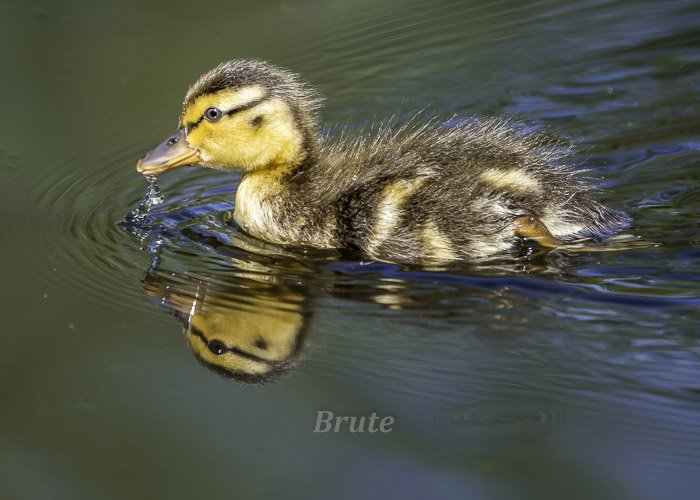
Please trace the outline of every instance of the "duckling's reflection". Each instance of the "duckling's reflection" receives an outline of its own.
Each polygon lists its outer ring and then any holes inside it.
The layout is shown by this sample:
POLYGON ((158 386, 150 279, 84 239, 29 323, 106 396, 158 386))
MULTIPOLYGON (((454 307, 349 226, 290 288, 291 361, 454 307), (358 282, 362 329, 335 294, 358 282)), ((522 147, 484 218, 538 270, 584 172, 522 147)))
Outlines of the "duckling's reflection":
MULTIPOLYGON (((444 310, 449 314, 440 294, 425 293, 425 283, 437 281, 445 270, 458 275, 460 270, 445 263, 426 266, 405 274, 406 279, 373 273, 363 286, 356 286, 352 276, 342 276, 311 259, 312 263, 305 263, 295 254, 280 253, 280 248, 266 246, 238 235, 234 242, 237 256, 215 266, 206 265, 203 272, 177 272, 161 268, 159 255, 141 283, 140 291, 171 312, 181 321, 188 345, 198 360, 217 373, 233 380, 254 384, 274 380, 300 363, 312 320, 313 302, 322 296, 372 303, 388 311, 417 309, 444 310)), ((580 257, 570 254, 547 253, 542 256, 533 255, 524 247, 524 257, 488 262, 468 268, 468 275, 509 276, 516 274, 545 274, 567 280, 579 279, 565 271, 580 257)), ((508 292, 499 289, 487 291, 467 286, 455 288, 455 303, 459 303, 459 296, 482 295, 489 300, 507 303, 511 300, 508 292)), ((196 242, 215 248, 215 243, 198 236, 196 242)))
POLYGON ((182 323, 189 348, 200 362, 220 375, 246 383, 261 383, 275 378, 294 367, 299 360, 311 320, 307 299, 287 286, 271 283, 257 283, 253 280, 246 280, 253 284, 243 288, 239 284, 221 282, 221 277, 210 276, 211 280, 199 281, 177 273, 166 273, 153 269, 148 271, 141 285, 140 290, 171 311, 182 323))

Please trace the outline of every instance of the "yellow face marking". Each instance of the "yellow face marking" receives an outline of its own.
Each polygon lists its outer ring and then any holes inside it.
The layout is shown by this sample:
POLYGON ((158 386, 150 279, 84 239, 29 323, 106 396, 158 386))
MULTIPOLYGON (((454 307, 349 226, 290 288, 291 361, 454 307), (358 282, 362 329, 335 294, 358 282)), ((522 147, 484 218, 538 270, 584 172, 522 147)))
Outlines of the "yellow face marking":
POLYGON ((452 245, 447 236, 441 233, 434 222, 429 221, 424 227, 420 235, 420 240, 425 250, 425 256, 427 259, 448 260, 452 260, 456 258, 452 245))
POLYGON ((388 239, 393 233, 403 214, 402 210, 402 206, 409 196, 417 190, 423 183, 425 179, 423 176, 412 180, 401 180, 395 181, 386 186, 382 193, 382 197, 376 209, 376 216, 372 238, 365 250, 372 255, 384 241, 388 239))
POLYGON ((190 105, 186 107, 183 111, 180 122, 181 127, 197 122, 208 108, 213 107, 219 108, 223 112, 236 108, 248 103, 261 99, 266 94, 266 90, 260 86, 247 86, 234 89, 226 89, 216 93, 204 95, 198 98, 190 105))
POLYGON ((481 175, 482 180, 494 188, 504 189, 517 192, 529 192, 540 193, 542 189, 538 181, 529 173, 523 169, 519 168, 507 169, 504 170, 492 168, 484 171, 481 175))
MULTIPOLYGON (((189 131, 187 138, 190 146, 198 150, 203 164, 208 167, 227 169, 240 169, 246 171, 266 170, 270 171, 279 167, 289 168, 303 160, 306 153, 303 147, 303 136, 287 103, 281 99, 271 98, 246 110, 224 116, 216 122, 202 120, 197 127, 189 131)), ((225 111, 227 105, 206 96, 204 103, 195 102, 195 107, 205 109, 213 105, 225 111)), ((238 94, 235 99, 224 92, 225 100, 246 104, 253 101, 240 99, 238 94)), ((247 97, 258 96, 258 93, 246 93, 247 97)), ((185 116, 190 117, 189 111, 185 116)))

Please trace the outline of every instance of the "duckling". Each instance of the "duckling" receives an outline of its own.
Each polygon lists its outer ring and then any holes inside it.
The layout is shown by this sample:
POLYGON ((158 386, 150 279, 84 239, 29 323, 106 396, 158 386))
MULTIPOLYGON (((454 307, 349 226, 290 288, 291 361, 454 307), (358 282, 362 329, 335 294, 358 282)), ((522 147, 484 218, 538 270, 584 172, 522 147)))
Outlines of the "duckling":
POLYGON ((451 126, 433 120, 421 125, 384 126, 375 137, 333 141, 318 134, 318 110, 321 100, 316 91, 296 74, 260 60, 234 60, 223 63, 203 75, 186 93, 177 131, 137 162, 137 171, 149 177, 177 167, 197 164, 218 169, 243 171, 235 199, 234 221, 248 234, 274 244, 360 251, 369 258, 398 262, 452 261, 489 257, 515 248, 521 239, 530 239, 547 248, 566 247, 574 241, 608 237, 629 226, 631 220, 625 213, 605 207, 590 197, 592 188, 558 157, 557 150, 536 137, 524 135, 506 121, 491 119, 470 121, 451 126))

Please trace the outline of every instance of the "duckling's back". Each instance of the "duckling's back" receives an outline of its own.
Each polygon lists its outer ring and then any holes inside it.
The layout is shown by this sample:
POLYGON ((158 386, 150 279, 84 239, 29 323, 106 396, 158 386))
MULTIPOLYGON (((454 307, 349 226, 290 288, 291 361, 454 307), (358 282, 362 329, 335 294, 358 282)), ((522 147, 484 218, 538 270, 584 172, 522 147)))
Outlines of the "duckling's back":
POLYGON ((295 181, 317 207, 326 207, 322 220, 335 219, 335 246, 356 248, 375 258, 410 261, 440 259, 465 259, 483 257, 512 249, 520 236, 531 237, 539 242, 550 241, 565 243, 574 239, 607 237, 627 227, 631 221, 626 214, 605 207, 587 196, 592 188, 579 178, 562 160, 561 148, 546 145, 540 137, 524 135, 515 127, 503 121, 469 121, 450 127, 433 124, 382 131, 373 139, 341 140, 327 148, 314 167, 295 175, 295 181), (548 234, 547 238, 538 239, 540 234, 548 234))

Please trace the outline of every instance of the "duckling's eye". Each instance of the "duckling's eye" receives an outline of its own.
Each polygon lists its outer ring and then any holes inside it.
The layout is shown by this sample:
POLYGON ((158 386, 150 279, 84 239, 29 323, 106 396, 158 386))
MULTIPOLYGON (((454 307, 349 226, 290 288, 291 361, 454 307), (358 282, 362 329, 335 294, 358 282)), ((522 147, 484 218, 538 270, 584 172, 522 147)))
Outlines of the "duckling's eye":
POLYGON ((204 113, 204 118, 211 122, 215 122, 221 119, 223 115, 223 112, 217 108, 213 107, 206 109, 204 113))
POLYGON ((212 353, 216 355, 220 355, 227 351, 227 349, 225 345, 220 341, 216 340, 211 340, 213 341, 208 342, 207 346, 208 348, 212 353))

